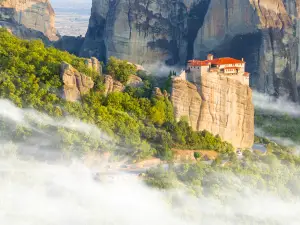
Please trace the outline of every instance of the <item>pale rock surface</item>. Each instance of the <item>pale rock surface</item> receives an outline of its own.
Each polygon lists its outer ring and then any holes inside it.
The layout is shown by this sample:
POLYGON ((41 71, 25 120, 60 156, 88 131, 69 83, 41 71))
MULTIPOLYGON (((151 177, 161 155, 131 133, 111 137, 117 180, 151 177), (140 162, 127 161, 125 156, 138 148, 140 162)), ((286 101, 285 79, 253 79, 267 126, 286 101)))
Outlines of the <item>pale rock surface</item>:
POLYGON ((123 92, 125 90, 125 86, 120 82, 116 80, 114 80, 112 76, 108 75, 106 75, 104 81, 105 88, 104 93, 104 95, 107 95, 114 92, 123 92))
POLYGON ((127 83, 127 86, 136 87, 134 88, 142 87, 144 84, 141 78, 135 75, 130 75, 129 79, 127 83))
POLYGON ((169 95, 168 92, 166 90, 162 91, 159 87, 155 87, 152 94, 154 97, 167 97, 168 99, 169 95))
POLYGON ((81 99, 81 96, 88 93, 93 87, 94 83, 91 77, 89 77, 84 74, 79 72, 69 64, 64 62, 61 66, 61 77, 63 81, 64 85, 63 92, 64 90, 64 96, 67 101, 69 101, 73 102, 81 99))
POLYGON ((135 88, 142 87, 144 84, 141 78, 135 75, 130 75, 129 79, 126 85, 125 85, 118 81, 114 79, 113 78, 111 75, 105 75, 104 82, 105 88, 104 95, 108 95, 109 93, 118 92, 122 92, 124 91, 126 86, 134 87, 135 88))
POLYGON ((227 141, 237 148, 251 148, 254 141, 254 107, 252 101, 252 90, 246 85, 242 85, 240 82, 217 75, 213 76, 206 76, 201 79, 201 83, 199 86, 183 80, 175 78, 173 79, 173 83, 171 99, 174 107, 175 116, 179 121, 182 117, 186 117, 194 130, 199 131, 206 130, 216 135, 218 134, 223 140, 227 141))
MULTIPOLYGON (((15 31, 21 24, 25 28, 35 30, 33 31, 38 31, 44 34, 49 40, 53 41, 58 40, 58 36, 55 27, 55 14, 53 8, 48 0, 0 0, 0 23, 3 27, 6 24, 2 22, 10 23, 10 26, 14 26, 15 31)), ((19 32, 25 33, 22 31, 17 31, 16 34, 21 33, 19 32)))
POLYGON ((86 58, 85 63, 88 67, 89 68, 92 70, 96 71, 99 75, 102 75, 102 66, 98 60, 97 58, 93 57, 89 58, 91 59, 87 59, 86 58))

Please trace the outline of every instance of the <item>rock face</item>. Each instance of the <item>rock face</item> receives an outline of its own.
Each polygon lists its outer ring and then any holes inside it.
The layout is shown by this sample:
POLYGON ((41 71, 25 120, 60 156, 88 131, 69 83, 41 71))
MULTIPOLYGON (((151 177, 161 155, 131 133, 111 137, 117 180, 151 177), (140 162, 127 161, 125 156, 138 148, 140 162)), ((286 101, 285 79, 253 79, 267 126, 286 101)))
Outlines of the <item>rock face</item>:
POLYGON ((80 53, 80 48, 82 48, 77 46, 83 46, 84 38, 82 37, 64 36, 62 36, 58 41, 54 42, 54 47, 59 49, 63 51, 67 51, 72 54, 77 55, 81 54, 80 53))
POLYGON ((278 95, 288 95, 295 101, 299 100, 298 92, 297 75, 299 60, 299 10, 300 0, 295 0, 211 0, 202 26, 199 30, 194 43, 194 57, 199 58, 203 57, 209 52, 213 52, 219 56, 230 56, 238 58, 244 57, 247 64, 247 69, 251 74, 251 85, 257 90, 271 94, 278 95))
POLYGON ((73 102, 79 100, 80 100, 82 95, 87 94, 94 85, 94 82, 93 82, 91 77, 86 76, 86 75, 79 72, 69 64, 67 63, 62 63, 61 68, 61 77, 63 81, 64 85, 64 96, 67 101, 71 101, 73 102))
POLYGON ((130 86, 136 88, 144 86, 144 84, 141 78, 135 75, 130 75, 128 82, 127 81, 127 86, 130 86))
POLYGON ((125 85, 118 81, 114 79, 113 78, 111 75, 105 75, 104 82, 105 87, 104 94, 104 95, 108 95, 109 93, 116 92, 122 92, 124 91, 126 86, 134 87, 135 88, 142 87, 144 84, 141 78, 135 75, 131 75, 126 85, 125 85))
POLYGON ((104 84, 105 86, 104 95, 107 95, 113 92, 121 92, 125 90, 125 87, 121 82, 114 80, 112 76, 108 75, 105 76, 104 84))
POLYGON ((184 39, 187 27, 186 21, 187 15, 187 7, 183 0, 156 0, 152 1, 144 0, 93 0, 92 12, 89 27, 84 44, 81 51, 81 55, 86 57, 95 56, 101 60, 105 61, 110 56, 115 56, 122 59, 125 59, 131 62, 140 64, 149 63, 153 63, 160 60, 163 60, 170 64, 174 64, 180 61, 183 63, 186 59, 186 43, 184 39))
POLYGON ((104 61, 111 55, 143 65, 159 61, 171 64, 184 64, 189 59, 195 58, 204 59, 208 53, 212 53, 217 57, 223 57, 244 58, 247 63, 246 68, 251 74, 251 86, 257 90, 274 95, 288 95, 295 101, 299 101, 300 73, 299 61, 300 51, 300 0, 164 0, 93 0, 92 14, 90 20, 89 28, 80 55, 85 56, 95 56, 104 61))
POLYGON ((89 59, 87 59, 86 58, 85 63, 88 67, 89 68, 94 71, 95 71, 100 75, 102 75, 102 66, 98 60, 97 58, 93 57, 89 59))
POLYGON ((40 32, 48 38, 49 40, 54 41, 58 39, 55 27, 55 16, 53 8, 48 0, 0 0, 0 26, 5 26, 6 24, 9 28, 13 27, 12 31, 16 31, 17 36, 19 33, 24 34, 22 30, 27 29, 36 31, 40 32), (21 27, 22 31, 19 31, 18 27, 21 27))
POLYGON ((199 131, 206 130, 216 135, 219 134, 222 139, 232 144, 238 148, 248 148, 252 147, 254 140, 254 107, 252 101, 252 91, 247 85, 243 85, 239 82, 234 80, 217 75, 211 75, 202 77, 200 85, 195 85, 182 79, 174 78, 171 97, 173 104, 176 117, 179 121, 182 117, 186 117, 193 129, 199 131))

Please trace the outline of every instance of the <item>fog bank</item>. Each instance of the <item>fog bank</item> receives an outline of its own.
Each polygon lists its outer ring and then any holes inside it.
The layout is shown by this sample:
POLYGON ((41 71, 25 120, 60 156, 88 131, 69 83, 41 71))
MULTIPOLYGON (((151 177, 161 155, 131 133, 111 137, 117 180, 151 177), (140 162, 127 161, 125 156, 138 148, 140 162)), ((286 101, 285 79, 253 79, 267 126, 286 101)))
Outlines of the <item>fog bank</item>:
MULTIPOLYGON (((218 174, 221 188, 216 191, 221 198, 209 194, 198 198, 186 192, 184 187, 175 190, 163 191, 148 187, 137 177, 129 174, 117 173, 112 175, 109 173, 100 175, 102 179, 94 179, 95 172, 101 167, 103 162, 99 162, 93 167, 87 165, 85 159, 74 157, 68 160, 62 160, 49 163, 35 158, 36 153, 29 150, 33 148, 39 148, 41 142, 56 142, 55 134, 47 135, 41 135, 44 131, 27 120, 28 113, 41 122, 56 127, 64 126, 77 131, 82 131, 89 135, 96 134, 95 138, 103 140, 102 132, 95 127, 78 121, 72 126, 63 120, 58 121, 35 111, 31 109, 19 109, 11 103, 5 100, 0 100, 0 121, 5 124, 26 126, 37 131, 32 134, 38 135, 14 144, 0 129, 0 225, 87 225, 155 225, 219 225, 256 224, 297 225, 300 220, 300 208, 299 195, 292 200, 283 198, 271 193, 266 193, 245 184, 231 173, 218 174), (33 156, 33 158, 19 157, 18 151, 33 156), (230 183, 234 188, 229 189, 222 185, 224 181, 230 183)), ((49 153, 49 158, 53 152, 60 151, 54 145, 49 153)), ((285 176, 285 171, 282 171, 282 176, 285 176)), ((215 191, 215 187, 208 187, 215 191)))

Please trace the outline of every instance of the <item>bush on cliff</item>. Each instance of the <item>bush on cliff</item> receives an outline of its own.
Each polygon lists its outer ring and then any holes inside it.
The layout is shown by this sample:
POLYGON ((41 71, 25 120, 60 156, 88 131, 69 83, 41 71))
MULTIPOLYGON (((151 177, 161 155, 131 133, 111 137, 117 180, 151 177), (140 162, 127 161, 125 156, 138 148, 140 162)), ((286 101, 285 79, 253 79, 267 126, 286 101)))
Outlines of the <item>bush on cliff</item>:
POLYGON ((108 63, 106 67, 106 71, 108 74, 113 76, 113 78, 121 82, 121 83, 125 84, 128 82, 130 75, 136 74, 136 67, 132 64, 131 64, 127 62, 128 61, 120 60, 114 57, 110 57, 108 63))

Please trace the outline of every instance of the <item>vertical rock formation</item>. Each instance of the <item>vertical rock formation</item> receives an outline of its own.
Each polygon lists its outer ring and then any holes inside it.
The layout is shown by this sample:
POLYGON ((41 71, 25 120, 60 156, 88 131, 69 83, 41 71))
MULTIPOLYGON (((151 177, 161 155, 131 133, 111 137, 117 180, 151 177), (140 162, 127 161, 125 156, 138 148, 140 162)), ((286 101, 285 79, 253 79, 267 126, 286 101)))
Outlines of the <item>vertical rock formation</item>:
POLYGON ((298 89, 300 85, 300 69, 299 65, 300 47, 299 43, 300 37, 300 19, 299 15, 300 5, 300 0, 169 0, 93 0, 92 13, 88 31, 80 55, 85 56, 94 56, 104 61, 111 55, 137 63, 142 64, 152 63, 158 61, 164 61, 169 64, 185 64, 187 59, 198 58, 204 58, 210 51, 218 57, 225 57, 244 58, 247 62, 247 69, 251 74, 251 86, 260 91, 276 95, 288 95, 295 101, 299 101, 298 89))
MULTIPOLYGON (((162 60, 169 64, 174 64, 179 62, 184 63, 186 59, 187 49, 187 44, 184 37, 187 31, 187 6, 184 0, 93 0, 92 13, 88 30, 84 44, 81 51, 81 55, 86 57, 95 56, 101 60, 105 61, 111 55, 139 64, 152 63, 162 60)), ((194 1, 186 1, 188 5, 194 1)))
POLYGON ((254 140, 254 107, 252 101, 252 91, 247 85, 243 85, 239 82, 235 80, 217 75, 204 76, 201 80, 199 87, 189 82, 179 78, 174 78, 171 98, 173 103, 176 118, 179 120, 183 117, 186 117, 193 129, 199 131, 206 130, 216 135, 218 134, 222 139, 231 143, 238 148, 248 148, 252 147, 254 140))
POLYGON ((0 0, 0 26, 8 27, 10 29, 17 35, 25 34, 30 31, 23 31, 25 28, 36 31, 40 32, 46 36, 49 40, 54 41, 58 39, 57 33, 55 27, 55 16, 54 11, 50 4, 49 0, 0 0))
POLYGON ((93 82, 91 77, 86 76, 86 75, 79 72, 69 64, 67 63, 62 63, 61 68, 61 77, 63 81, 64 85, 64 96, 67 101, 71 101, 73 102, 79 100, 80 100, 82 95, 87 94, 94 85, 94 82, 93 82))
POLYGON ((98 60, 97 58, 93 57, 89 59, 87 59, 86 58, 85 63, 88 67, 89 68, 94 71, 96 71, 101 77, 102 73, 102 66, 98 60))
POLYGON ((253 87, 260 91, 276 95, 288 95, 295 101, 299 101, 296 78, 297 67, 299 58, 298 49, 299 43, 299 38, 295 28, 299 20, 299 0, 241 0, 237 1, 233 0, 211 0, 204 21, 203 25, 199 30, 194 43, 194 57, 199 58, 203 57, 209 52, 213 52, 219 56, 230 56, 238 58, 244 57, 247 62, 247 69, 251 74, 251 82, 253 87))

